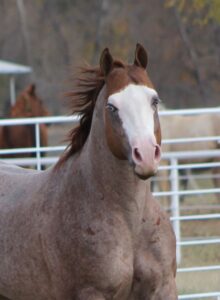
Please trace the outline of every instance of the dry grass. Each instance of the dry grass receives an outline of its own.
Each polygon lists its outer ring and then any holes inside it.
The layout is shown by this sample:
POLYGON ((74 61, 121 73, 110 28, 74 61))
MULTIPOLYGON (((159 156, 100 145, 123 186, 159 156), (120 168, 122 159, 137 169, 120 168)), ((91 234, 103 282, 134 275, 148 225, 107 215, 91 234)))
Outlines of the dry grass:
MULTIPOLYGON (((202 272, 198 272, 184 273, 178 274, 177 279, 178 295, 184 294, 188 294, 201 293, 219 291, 220 289, 220 275, 219 271, 206 271, 202 272)), ((212 299, 210 298, 205 298, 208 299, 212 299)))
MULTIPOLYGON (((185 294, 209 292, 220 291, 220 270, 216 270, 214 271, 204 271, 181 273, 177 273, 177 278, 178 294, 185 294)), ((181 253, 182 256, 179 268, 205 266, 220 265, 220 244, 212 244, 208 245, 182 246, 181 253)), ((182 221, 181 224, 181 236, 183 240, 196 239, 216 238, 220 238, 220 219, 214 219, 212 220, 182 221)), ((220 212, 220 195, 201 195, 197 196, 187 197, 181 203, 181 215, 215 214, 220 212)), ((199 180, 197 183, 199 188, 204 189, 213 187, 212 181, 208 180, 199 180)))

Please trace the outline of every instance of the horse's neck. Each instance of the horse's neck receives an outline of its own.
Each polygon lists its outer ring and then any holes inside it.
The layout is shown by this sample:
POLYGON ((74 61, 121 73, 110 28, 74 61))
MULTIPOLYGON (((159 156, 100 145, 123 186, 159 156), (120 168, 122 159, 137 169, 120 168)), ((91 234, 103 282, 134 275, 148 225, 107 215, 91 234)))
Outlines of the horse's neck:
MULTIPOLYGON (((137 226, 137 222, 141 220, 144 208, 148 200, 151 201, 150 188, 149 181, 140 180, 134 173, 132 168, 127 161, 122 161, 114 157, 107 145, 104 127, 103 105, 101 99, 98 99, 94 113, 91 130, 88 138, 78 157, 80 164, 77 164, 80 169, 81 174, 83 174, 84 181, 91 194, 97 193, 102 194, 106 201, 111 201, 113 205, 117 205, 118 208, 127 213, 127 218, 132 227, 137 226)), ((100 97, 103 96, 104 91, 102 91, 100 97)))

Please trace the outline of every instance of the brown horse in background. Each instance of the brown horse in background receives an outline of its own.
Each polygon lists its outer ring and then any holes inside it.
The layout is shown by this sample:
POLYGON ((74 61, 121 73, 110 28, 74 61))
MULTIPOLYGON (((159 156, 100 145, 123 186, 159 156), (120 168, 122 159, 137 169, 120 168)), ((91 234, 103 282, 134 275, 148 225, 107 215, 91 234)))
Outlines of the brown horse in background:
POLYGON ((114 59, 107 48, 103 51, 100 60, 100 68, 84 68, 73 89, 71 103, 74 114, 79 113, 81 117, 79 125, 72 130, 68 148, 56 166, 43 171, 27 170, 3 163, 0 166, 0 299, 21 300, 141 300, 177 300, 177 294, 175 280, 176 269, 175 248, 175 237, 168 217, 151 194, 149 178, 154 175, 157 170, 161 154, 160 145, 161 141, 160 126, 157 109, 158 95, 146 73, 147 53, 139 43, 136 48, 134 62, 131 66, 114 59))
MULTIPOLYGON (((11 108, 8 117, 11 118, 28 118, 44 116, 48 116, 49 114, 47 110, 44 106, 42 102, 36 94, 36 89, 34 83, 25 88, 18 97, 16 103, 11 108)), ((0 126, 0 149, 17 148, 35 147, 36 144, 35 139, 35 125, 13 125, 9 126, 0 126)), ((40 124, 40 146, 48 146, 48 137, 47 126, 44 124, 40 124)), ((2 158, 11 157, 33 157, 37 154, 33 153, 13 154, 1 155, 2 158)), ((44 153, 41 154, 44 155, 44 153)))

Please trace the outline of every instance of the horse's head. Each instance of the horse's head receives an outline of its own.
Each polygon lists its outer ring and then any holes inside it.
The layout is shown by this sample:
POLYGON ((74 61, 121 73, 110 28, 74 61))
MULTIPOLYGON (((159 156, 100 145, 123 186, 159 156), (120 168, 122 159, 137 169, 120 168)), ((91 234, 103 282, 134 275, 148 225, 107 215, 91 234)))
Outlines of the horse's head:
MULTIPOLYGON (((82 68, 81 73, 75 81, 75 85, 72 92, 68 93, 71 101, 72 113, 80 115, 80 121, 78 126, 74 127, 69 136, 70 143, 61 159, 58 162, 57 167, 61 166, 69 157, 82 149, 90 133, 96 101, 100 99, 98 109, 99 113, 102 105, 104 110, 105 134, 107 138, 108 146, 115 157, 122 160, 128 160, 133 167, 135 172, 140 178, 146 179, 156 173, 161 154, 160 146, 161 142, 161 134, 157 108, 159 100, 158 95, 153 86, 147 74, 146 69, 148 59, 145 49, 139 44, 137 44, 134 62, 132 65, 126 65, 119 61, 113 59, 108 49, 103 50, 100 60, 100 66, 97 68, 88 67, 82 68)), ((98 116, 97 121, 100 121, 98 116)))
POLYGON ((128 160, 133 166, 135 174, 142 179, 146 179, 155 174, 157 170, 161 155, 161 134, 157 108, 159 97, 148 76, 146 70, 148 58, 145 49, 139 44, 137 44, 135 54, 134 64, 130 65, 126 65, 113 59, 108 49, 105 49, 101 55, 100 64, 101 71, 105 79, 106 88, 105 119, 105 127, 108 145, 113 155, 119 159, 128 160))
POLYGON ((36 88, 34 84, 31 84, 23 91, 21 93, 18 97, 18 98, 15 104, 11 109, 10 117, 34 117, 47 116, 50 114, 44 106, 41 99, 40 100, 36 93, 36 88))

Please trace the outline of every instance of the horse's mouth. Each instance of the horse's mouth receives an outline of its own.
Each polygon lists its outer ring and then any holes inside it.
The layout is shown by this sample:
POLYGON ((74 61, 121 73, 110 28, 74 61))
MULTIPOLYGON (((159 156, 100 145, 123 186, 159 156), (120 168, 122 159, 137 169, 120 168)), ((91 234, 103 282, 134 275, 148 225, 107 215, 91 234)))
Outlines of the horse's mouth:
POLYGON ((153 176, 155 176, 157 172, 157 168, 154 168, 156 169, 150 171, 150 169, 148 172, 144 172, 139 169, 138 168, 138 167, 133 161, 129 159, 129 163, 131 166, 135 175, 140 179, 142 180, 146 180, 153 176))
POLYGON ((134 166, 134 172, 137 177, 142 180, 146 180, 150 178, 151 177, 156 175, 157 170, 152 171, 147 173, 141 173, 136 171, 134 166))

